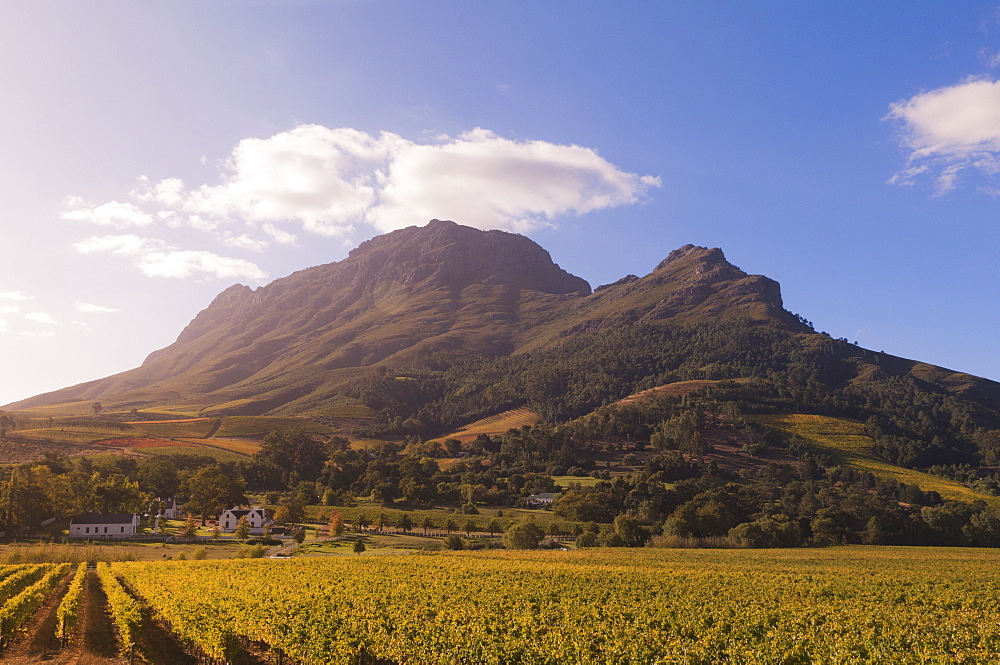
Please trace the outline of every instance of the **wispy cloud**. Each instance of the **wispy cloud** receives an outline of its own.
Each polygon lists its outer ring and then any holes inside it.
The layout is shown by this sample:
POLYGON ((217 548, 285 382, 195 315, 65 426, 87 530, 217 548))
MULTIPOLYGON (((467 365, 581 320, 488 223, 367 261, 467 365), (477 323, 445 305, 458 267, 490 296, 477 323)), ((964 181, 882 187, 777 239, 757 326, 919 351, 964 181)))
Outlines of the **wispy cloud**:
POLYGON ((42 312, 31 312, 24 315, 25 320, 41 324, 52 325, 56 324, 56 322, 50 314, 42 312))
POLYGON ((226 257, 207 251, 181 250, 159 239, 143 238, 130 234, 94 237, 75 243, 74 248, 82 254, 108 253, 132 257, 136 266, 145 274, 152 277, 186 278, 191 277, 241 278, 256 280, 266 279, 267 274, 254 263, 241 259, 226 257))
POLYGON ((907 164, 888 181, 893 184, 912 185, 921 177, 933 178, 935 193, 939 195, 955 189, 964 173, 971 172, 983 175, 994 175, 1000 172, 1000 82, 982 78, 971 78, 957 84, 921 93, 891 105, 886 118, 898 122, 900 143, 908 153, 907 164))
POLYGON ((55 331, 47 330, 49 331, 23 331, 18 334, 23 337, 38 338, 54 337, 55 331))
POLYGON ((20 307, 16 305, 0 305, 0 314, 8 314, 17 313, 20 311, 20 307))
POLYGON ((0 300, 5 300, 22 301, 31 300, 35 297, 27 295, 22 292, 18 290, 19 291, 0 292, 0 300))
POLYGON ((78 312, 85 313, 112 313, 119 312, 121 309, 107 307, 89 303, 79 302, 75 304, 75 308, 78 312))
POLYGON ((97 206, 88 206, 79 197, 71 197, 68 203, 69 209, 61 213, 64 219, 91 223, 123 229, 133 226, 145 227, 153 224, 153 216, 143 211, 132 203, 122 203, 113 201, 97 206))

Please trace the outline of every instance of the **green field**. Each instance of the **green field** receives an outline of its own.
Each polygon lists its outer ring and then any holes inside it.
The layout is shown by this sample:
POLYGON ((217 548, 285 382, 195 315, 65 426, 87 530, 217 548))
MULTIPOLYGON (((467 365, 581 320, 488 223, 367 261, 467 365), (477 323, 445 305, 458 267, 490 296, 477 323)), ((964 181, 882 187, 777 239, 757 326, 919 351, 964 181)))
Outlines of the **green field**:
MULTIPOLYGON (((763 550, 663 550, 499 551, 371 556, 383 552, 278 561, 208 561, 111 564, 182 639, 190 640, 215 659, 225 658, 241 637, 263 643, 304 664, 355 662, 360 651, 368 658, 416 664, 459 663, 899 663, 994 663, 1000 659, 999 551, 958 548, 886 548, 857 546, 825 549, 763 550)), ((327 556, 343 547, 326 546, 327 556)))
POLYGON ((120 429, 96 426, 96 427, 68 426, 64 427, 55 426, 51 427, 19 430, 14 433, 16 436, 35 441, 53 441, 78 445, 85 445, 105 439, 129 436, 136 433, 120 429))
POLYGON ((215 436, 223 438, 245 436, 262 436, 273 430, 285 430, 298 429, 306 432, 322 434, 333 434, 337 430, 302 418, 284 417, 254 416, 227 416, 222 419, 222 423, 215 436))
POLYGON ((145 448, 139 449, 143 454, 152 455, 168 455, 172 454, 191 455, 197 455, 209 457, 221 462, 238 461, 246 459, 246 455, 241 454, 218 448, 209 446, 194 444, 186 444, 188 445, 169 446, 145 448))
POLYGON ((872 452, 873 440, 864 433, 864 424, 848 419, 804 414, 756 415, 754 419, 766 425, 799 435, 818 451, 830 456, 835 463, 852 465, 866 470, 880 477, 917 486, 924 491, 936 491, 945 499, 970 502, 980 499, 995 505, 1000 505, 1000 498, 975 491, 955 481, 926 473, 893 465, 875 456, 872 452))
POLYGON ((574 476, 565 475, 561 476, 552 476, 553 480, 558 487, 567 488, 572 484, 576 485, 577 484, 583 487, 594 487, 600 480, 600 479, 587 476, 574 476))
POLYGON ((219 425, 219 419, 215 418, 194 420, 190 422, 145 422, 132 424, 136 431, 152 436, 167 438, 204 438, 210 435, 219 425))

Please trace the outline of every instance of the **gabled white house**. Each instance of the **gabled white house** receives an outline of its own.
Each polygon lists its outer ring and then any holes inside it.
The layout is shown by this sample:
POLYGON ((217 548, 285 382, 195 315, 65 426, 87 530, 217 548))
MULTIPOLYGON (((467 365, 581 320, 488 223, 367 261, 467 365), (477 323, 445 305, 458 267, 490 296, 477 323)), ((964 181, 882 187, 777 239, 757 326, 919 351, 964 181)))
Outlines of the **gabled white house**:
POLYGON ((169 498, 164 501, 164 506, 160 511, 159 515, 166 519, 179 519, 181 516, 180 503, 174 498, 169 498))
POLYGON ((121 514, 102 514, 89 512, 71 518, 69 533, 69 537, 74 538, 80 537, 84 538, 133 536, 138 533, 139 525, 139 516, 133 513, 121 514))
POLYGON ((253 507, 249 509, 227 509, 220 516, 218 522, 220 530, 227 532, 234 532, 241 517, 245 516, 249 529, 250 534, 259 535, 263 533, 265 524, 275 524, 273 520, 269 519, 264 508, 260 507, 253 507))

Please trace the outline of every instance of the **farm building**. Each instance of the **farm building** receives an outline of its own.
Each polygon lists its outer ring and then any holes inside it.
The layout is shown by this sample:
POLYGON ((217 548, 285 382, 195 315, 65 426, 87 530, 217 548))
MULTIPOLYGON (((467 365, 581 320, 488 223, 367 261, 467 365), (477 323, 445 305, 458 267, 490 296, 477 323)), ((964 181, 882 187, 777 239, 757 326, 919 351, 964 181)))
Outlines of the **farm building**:
POLYGON ((541 493, 537 494, 534 494, 527 497, 527 503, 532 506, 550 506, 557 495, 557 493, 541 493))
POLYGON ((163 518, 170 519, 179 519, 181 516, 180 503, 174 498, 171 498, 164 500, 164 506, 159 513, 163 518))
POLYGON ((102 514, 90 512, 71 518, 69 536, 73 538, 88 538, 133 536, 137 534, 139 526, 139 516, 133 513, 117 514, 102 514))
POLYGON ((245 516, 249 529, 250 534, 257 535, 262 534, 265 524, 274 524, 273 520, 269 519, 264 508, 260 507, 253 507, 249 509, 229 509, 224 511, 220 516, 218 522, 220 529, 225 532, 232 532, 236 530, 240 518, 245 516))

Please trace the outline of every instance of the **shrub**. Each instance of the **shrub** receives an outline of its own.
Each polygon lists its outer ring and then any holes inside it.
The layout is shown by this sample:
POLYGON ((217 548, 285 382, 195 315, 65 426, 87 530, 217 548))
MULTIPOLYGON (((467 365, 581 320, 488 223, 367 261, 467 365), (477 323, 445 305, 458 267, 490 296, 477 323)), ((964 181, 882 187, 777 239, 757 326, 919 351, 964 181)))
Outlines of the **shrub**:
POLYGON ((464 550, 465 544, 462 538, 456 534, 450 534, 444 540, 444 544, 447 549, 454 550, 464 550))

